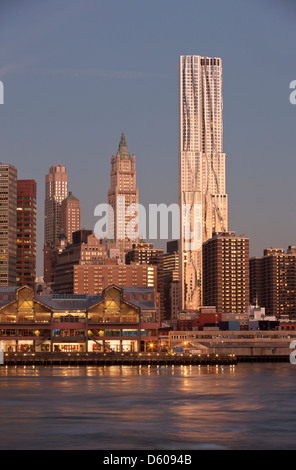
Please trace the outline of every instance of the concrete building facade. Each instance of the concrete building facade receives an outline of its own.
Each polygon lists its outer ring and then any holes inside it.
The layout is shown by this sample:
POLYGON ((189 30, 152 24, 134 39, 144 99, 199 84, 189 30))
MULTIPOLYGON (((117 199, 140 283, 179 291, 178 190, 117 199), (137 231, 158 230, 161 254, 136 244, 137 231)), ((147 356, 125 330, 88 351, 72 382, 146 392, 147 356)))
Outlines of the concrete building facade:
POLYGON ((237 237, 234 232, 224 232, 213 235, 213 237, 203 244, 203 297, 205 306, 215 306, 218 313, 243 313, 247 312, 249 301, 249 237, 242 235, 237 237))

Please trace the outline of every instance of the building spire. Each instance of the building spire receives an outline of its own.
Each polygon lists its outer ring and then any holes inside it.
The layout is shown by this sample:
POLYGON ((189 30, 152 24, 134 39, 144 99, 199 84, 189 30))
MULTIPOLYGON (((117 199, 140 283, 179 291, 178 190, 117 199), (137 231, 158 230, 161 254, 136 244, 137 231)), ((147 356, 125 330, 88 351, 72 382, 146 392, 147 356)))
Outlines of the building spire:
POLYGON ((117 154, 119 154, 122 160, 123 159, 129 159, 130 157, 130 156, 125 138, 124 132, 122 132, 121 137, 121 138, 118 149, 117 154))

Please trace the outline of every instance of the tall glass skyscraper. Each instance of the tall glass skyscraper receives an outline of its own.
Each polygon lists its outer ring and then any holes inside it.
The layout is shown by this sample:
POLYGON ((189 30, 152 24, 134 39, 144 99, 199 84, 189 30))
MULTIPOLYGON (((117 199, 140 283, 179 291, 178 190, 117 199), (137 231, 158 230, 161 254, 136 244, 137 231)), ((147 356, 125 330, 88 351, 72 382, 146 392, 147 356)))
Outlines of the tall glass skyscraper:
POLYGON ((225 189, 225 155, 223 151, 223 129, 222 62, 220 58, 212 58, 195 55, 185 55, 180 57, 179 66, 179 201, 181 217, 180 234, 180 251, 181 305, 182 310, 193 310, 202 305, 202 244, 210 238, 214 232, 228 231, 228 199, 225 189))

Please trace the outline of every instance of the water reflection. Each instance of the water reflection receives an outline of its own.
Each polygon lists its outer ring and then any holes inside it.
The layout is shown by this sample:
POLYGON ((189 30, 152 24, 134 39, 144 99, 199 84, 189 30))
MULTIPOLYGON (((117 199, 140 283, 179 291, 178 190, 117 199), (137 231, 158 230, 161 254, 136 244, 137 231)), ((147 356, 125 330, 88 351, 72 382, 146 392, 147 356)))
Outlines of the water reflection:
POLYGON ((176 366, 172 365, 144 366, 90 366, 86 367, 76 366, 48 366, 40 367, 23 365, 25 366, 6 366, 0 367, 0 377, 15 377, 58 376, 72 377, 93 376, 112 376, 158 375, 164 374, 169 375, 173 375, 176 373, 183 376, 193 375, 216 374, 222 374, 226 371, 227 373, 234 374, 236 365, 224 366, 216 365, 212 366, 190 365, 184 365, 176 366))
POLYGON ((241 364, 234 366, 142 366, 40 367, 0 367, 0 449, 183 449, 206 448, 240 449, 295 448, 294 437, 296 429, 295 366, 288 364, 241 364))

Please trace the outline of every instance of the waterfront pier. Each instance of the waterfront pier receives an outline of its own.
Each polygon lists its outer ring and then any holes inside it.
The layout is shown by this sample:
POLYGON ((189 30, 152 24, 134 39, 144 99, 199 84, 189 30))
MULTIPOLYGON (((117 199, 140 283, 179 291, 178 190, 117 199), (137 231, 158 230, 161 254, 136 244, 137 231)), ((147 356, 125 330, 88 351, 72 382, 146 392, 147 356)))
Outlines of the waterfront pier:
POLYGON ((104 366, 123 365, 133 366, 150 365, 154 366, 189 365, 235 365, 238 359, 233 355, 204 354, 200 355, 180 355, 160 354, 114 353, 99 354, 95 353, 84 353, 5 353, 4 358, 4 365, 9 366, 27 365, 30 366, 54 366, 58 365, 63 366, 92 366, 104 366))

